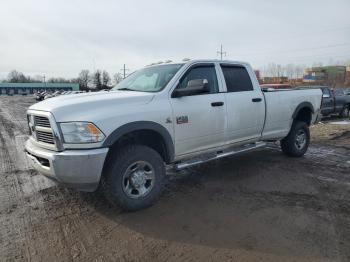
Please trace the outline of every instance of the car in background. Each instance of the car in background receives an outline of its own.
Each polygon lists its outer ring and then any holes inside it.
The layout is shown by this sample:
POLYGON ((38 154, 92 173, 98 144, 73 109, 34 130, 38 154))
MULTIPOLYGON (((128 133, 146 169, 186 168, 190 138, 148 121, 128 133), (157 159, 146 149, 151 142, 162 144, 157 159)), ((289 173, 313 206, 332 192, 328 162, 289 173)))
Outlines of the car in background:
POLYGON ((323 116, 327 116, 335 114, 337 114, 341 117, 349 118, 350 116, 350 95, 346 92, 343 90, 338 89, 332 90, 330 87, 326 86, 322 86, 319 88, 321 88, 323 95, 322 97, 321 112, 323 116))
POLYGON ((36 101, 41 101, 45 99, 43 98, 47 95, 47 91, 39 91, 41 92, 36 93, 35 97, 36 101))
POLYGON ((337 95, 350 95, 350 89, 346 88, 335 88, 334 90, 334 94, 337 95))
POLYGON ((61 94, 61 91, 57 91, 59 90, 56 91, 52 93, 49 93, 43 98, 46 99, 58 96, 61 94))
POLYGON ((292 89, 293 87, 289 84, 263 84, 259 86, 263 89, 292 89))

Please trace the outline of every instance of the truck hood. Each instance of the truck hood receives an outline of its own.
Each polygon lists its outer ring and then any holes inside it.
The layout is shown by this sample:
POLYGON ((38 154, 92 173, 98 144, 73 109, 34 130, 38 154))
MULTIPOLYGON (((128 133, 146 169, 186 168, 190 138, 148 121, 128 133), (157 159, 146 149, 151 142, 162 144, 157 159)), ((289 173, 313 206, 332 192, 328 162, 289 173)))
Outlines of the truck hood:
POLYGON ((107 111, 121 109, 124 105, 133 106, 146 104, 150 102, 154 96, 154 93, 128 91, 111 91, 107 92, 96 92, 67 95, 63 95, 45 100, 35 104, 28 108, 31 110, 47 111, 52 113, 58 122, 67 121, 75 121, 79 115, 79 119, 83 120, 85 115, 91 114, 93 112, 101 112, 105 108, 107 111))

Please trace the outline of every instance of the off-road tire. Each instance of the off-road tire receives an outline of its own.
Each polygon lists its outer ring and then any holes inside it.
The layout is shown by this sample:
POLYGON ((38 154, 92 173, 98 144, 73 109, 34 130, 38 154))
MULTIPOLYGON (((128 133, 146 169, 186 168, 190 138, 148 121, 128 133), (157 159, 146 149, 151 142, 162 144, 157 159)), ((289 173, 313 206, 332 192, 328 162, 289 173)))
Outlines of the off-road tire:
POLYGON ((299 121, 295 121, 292 125, 291 129, 289 133, 285 138, 281 140, 281 146, 283 153, 284 153, 289 156, 296 157, 300 157, 304 155, 308 148, 310 141, 310 133, 308 125, 304 122, 299 121), (300 149, 296 144, 296 143, 298 132, 304 132, 305 134, 305 144, 300 149))
POLYGON ((165 166, 162 158, 156 151, 149 147, 141 145, 137 145, 131 144, 132 145, 127 145, 120 149, 116 150, 109 156, 106 168, 105 168, 101 183, 103 192, 107 200, 112 204, 120 207, 126 211, 134 211, 146 208, 150 206, 156 202, 160 196, 163 188, 163 183, 166 171, 165 170, 165 166), (129 197, 123 188, 123 174, 127 171, 128 167, 137 161, 146 161, 152 165, 155 177, 154 184, 150 192, 146 196, 136 199, 129 197))
POLYGON ((348 105, 344 106, 344 107, 341 113, 340 112, 340 117, 345 118, 350 118, 350 105, 348 105))

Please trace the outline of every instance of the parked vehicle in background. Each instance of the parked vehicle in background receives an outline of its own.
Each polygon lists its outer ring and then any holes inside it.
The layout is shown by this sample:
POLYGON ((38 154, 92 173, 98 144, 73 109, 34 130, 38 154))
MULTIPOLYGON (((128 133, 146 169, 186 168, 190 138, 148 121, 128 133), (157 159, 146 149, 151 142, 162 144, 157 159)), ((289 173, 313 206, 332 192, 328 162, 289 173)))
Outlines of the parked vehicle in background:
POLYGON ((37 93, 36 94, 35 98, 37 101, 41 101, 45 99, 44 98, 47 94, 47 92, 45 91, 41 91, 37 93))
POLYGON ((328 116, 333 114, 337 114, 341 117, 348 118, 350 117, 350 95, 347 95, 345 92, 341 91, 333 91, 330 87, 326 86, 320 86, 321 89, 323 94, 322 98, 321 111, 322 115, 324 116, 328 116))
POLYGON ((271 88, 276 89, 292 89, 293 87, 291 85, 287 84, 264 84, 260 85, 262 89, 267 89, 271 88))
POLYGON ((350 89, 344 88, 335 88, 333 92, 335 96, 350 95, 350 89))
POLYGON ((61 91, 58 90, 52 93, 49 93, 43 98, 46 99, 54 97, 61 95, 61 91))
POLYGON ((27 112, 28 123, 31 135, 25 146, 27 156, 35 169, 49 177, 67 186, 86 191, 95 191, 100 184, 109 201, 127 210, 136 210, 147 207, 154 203, 161 193, 167 165, 179 170, 213 160, 264 147, 267 141, 281 141, 282 152, 293 157, 302 157, 307 150, 310 140, 309 126, 318 121, 322 94, 321 89, 280 90, 262 90, 251 66, 246 63, 216 60, 195 60, 184 63, 175 63, 149 66, 133 73, 108 92, 87 93, 71 96, 69 100, 62 96, 32 105, 27 112))

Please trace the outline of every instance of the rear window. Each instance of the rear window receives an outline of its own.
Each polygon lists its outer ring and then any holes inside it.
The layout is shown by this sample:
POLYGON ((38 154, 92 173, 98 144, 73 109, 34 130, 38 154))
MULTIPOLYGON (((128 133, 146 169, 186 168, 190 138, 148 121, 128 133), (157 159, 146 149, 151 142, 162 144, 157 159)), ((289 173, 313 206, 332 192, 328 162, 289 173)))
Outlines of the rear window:
POLYGON ((238 66, 221 65, 225 80, 227 89, 227 92, 236 92, 251 91, 253 90, 253 86, 251 80, 247 71, 244 67, 238 66))

